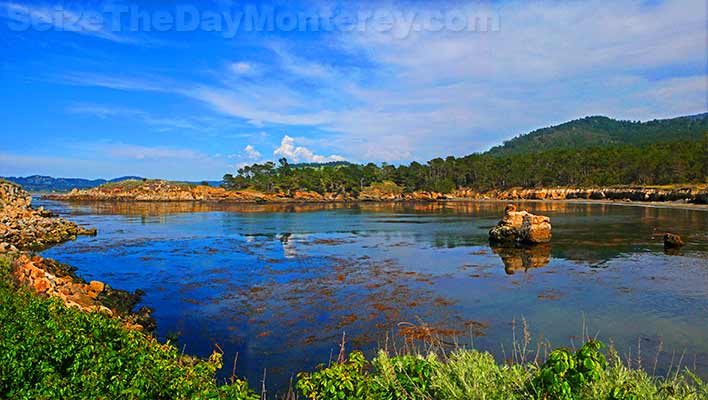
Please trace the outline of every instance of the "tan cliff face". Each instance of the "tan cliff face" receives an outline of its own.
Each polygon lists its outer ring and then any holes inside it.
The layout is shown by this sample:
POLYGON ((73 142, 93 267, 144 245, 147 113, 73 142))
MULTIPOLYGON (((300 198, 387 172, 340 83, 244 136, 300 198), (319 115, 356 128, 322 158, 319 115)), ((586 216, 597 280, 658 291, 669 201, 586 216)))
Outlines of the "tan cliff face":
POLYGON ((667 201, 678 201, 702 204, 708 204, 708 189, 695 187, 670 189, 660 188, 625 187, 597 188, 537 188, 531 189, 515 188, 482 192, 463 188, 447 193, 423 191, 409 192, 382 190, 377 188, 364 190, 358 196, 350 193, 319 193, 301 190, 288 193, 283 192, 265 193, 253 190, 241 190, 233 191, 215 187, 177 183, 157 180, 147 181, 126 181, 119 184, 110 184, 91 189, 79 190, 74 189, 68 194, 46 196, 51 199, 77 201, 125 201, 148 202, 152 201, 179 202, 197 201, 220 202, 320 202, 373 201, 429 201, 452 200, 595 200, 638 201, 658 202, 667 201))
POLYGON ((265 193, 252 190, 244 190, 232 191, 217 187, 176 183, 159 180, 123 182, 123 185, 106 185, 91 189, 79 190, 75 189, 64 195, 50 195, 45 198, 60 200, 81 201, 125 201, 148 202, 153 201, 178 202, 197 201, 230 202, 341 202, 361 200, 366 201, 430 201, 446 199, 445 195, 435 192, 394 193, 383 191, 369 191, 358 197, 348 193, 329 193, 321 194, 316 192, 300 190, 288 194, 283 192, 265 193))
POLYGON ((507 200, 573 200, 577 199, 588 200, 614 200, 655 202, 674 201, 682 201, 700 204, 708 204, 708 189, 692 188, 680 188, 672 189, 633 187, 613 187, 609 188, 537 188, 531 189, 515 188, 503 190, 493 190, 485 192, 479 192, 469 189, 459 189, 452 193, 450 197, 459 198, 507 200))

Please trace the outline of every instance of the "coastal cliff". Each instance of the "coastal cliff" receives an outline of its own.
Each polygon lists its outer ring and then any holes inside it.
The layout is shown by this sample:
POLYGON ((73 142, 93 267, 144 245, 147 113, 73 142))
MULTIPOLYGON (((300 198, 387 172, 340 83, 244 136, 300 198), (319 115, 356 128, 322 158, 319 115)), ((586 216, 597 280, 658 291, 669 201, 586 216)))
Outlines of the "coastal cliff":
POLYGON ((577 188, 533 188, 529 189, 517 188, 502 190, 493 190, 485 192, 480 192, 464 189, 458 190, 452 193, 450 197, 457 198, 507 200, 607 200, 629 201, 660 202, 674 201, 701 204, 708 204, 708 188, 699 186, 681 188, 639 187, 577 188))
POLYGON ((110 184, 91 189, 74 189, 69 194, 45 196, 50 199, 72 201, 104 201, 147 202, 154 201, 177 202, 321 202, 374 201, 430 201, 453 200, 596 200, 619 201, 664 202, 678 202, 698 204, 708 204, 708 187, 697 185, 690 187, 629 187, 585 188, 515 188, 480 192, 470 189, 458 189, 450 193, 444 193, 425 191, 407 192, 375 188, 362 191, 358 195, 351 193, 319 193, 311 191, 301 191, 266 193, 253 190, 228 190, 218 187, 171 182, 160 180, 128 181, 117 184, 110 184))

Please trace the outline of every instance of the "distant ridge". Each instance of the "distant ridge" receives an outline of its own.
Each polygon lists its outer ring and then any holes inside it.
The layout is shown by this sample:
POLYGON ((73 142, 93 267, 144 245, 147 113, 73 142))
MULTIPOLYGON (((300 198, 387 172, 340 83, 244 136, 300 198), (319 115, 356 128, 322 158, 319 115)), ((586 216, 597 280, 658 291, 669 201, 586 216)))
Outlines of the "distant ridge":
POLYGON ((708 130, 708 113, 660 120, 655 120, 644 122, 622 121, 603 116, 590 116, 550 127, 539 129, 504 142, 502 145, 491 148, 488 153, 495 156, 531 153, 554 149, 575 149, 615 144, 640 145, 673 141, 694 141, 701 140, 703 136, 708 130))
POLYGON ((87 189, 99 186, 106 183, 113 182, 118 182, 128 180, 139 180, 144 178, 133 176, 125 176, 109 180, 101 179, 90 180, 79 178, 57 178, 46 176, 34 175, 26 177, 2 177, 2 179, 19 184, 26 190, 32 192, 67 192, 74 188, 81 189, 87 189))

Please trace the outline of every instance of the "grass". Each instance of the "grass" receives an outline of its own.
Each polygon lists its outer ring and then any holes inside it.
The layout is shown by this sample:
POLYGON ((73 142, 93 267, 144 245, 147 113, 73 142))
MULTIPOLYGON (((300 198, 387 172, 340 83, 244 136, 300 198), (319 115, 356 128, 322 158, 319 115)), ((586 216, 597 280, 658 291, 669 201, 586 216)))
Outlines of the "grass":
MULTIPOLYGON (((708 385, 688 370, 677 369, 663 377, 656 377, 641 369, 628 367, 612 347, 602 352, 591 350, 600 344, 589 338, 587 344, 576 351, 560 348, 552 352, 544 363, 524 362, 498 363, 491 354, 471 349, 456 349, 449 352, 437 350, 426 355, 413 353, 392 355, 382 350, 370 363, 358 355, 343 362, 338 362, 309 374, 300 374, 299 389, 310 399, 376 399, 447 400, 458 399, 481 400, 491 399, 506 400, 640 400, 691 400, 708 399, 708 385), (576 357, 575 375, 565 371, 561 375, 557 364, 552 361, 559 354, 571 354, 576 357), (543 384, 541 378, 551 375, 551 382, 562 384, 568 382, 566 394, 543 384), (590 354, 599 361, 588 367, 588 361, 580 354, 590 354), (353 382, 349 388, 331 384, 342 381, 353 382), (578 370, 585 375, 578 380, 578 370)), ((521 357, 521 353, 515 353, 514 358, 521 357)))
MULTIPOLYGON (((0 398, 23 399, 123 398, 128 399, 236 399, 253 400, 265 398, 248 389, 247 383, 233 376, 228 385, 218 385, 214 375, 222 365, 221 353, 217 351, 206 361, 181 354, 171 343, 164 344, 140 332, 125 329, 120 321, 97 312, 89 313, 67 308, 58 300, 38 297, 24 288, 15 288, 10 277, 11 258, 0 255, 0 398)), ((322 400, 333 399, 410 399, 433 400, 462 399, 517 399, 600 400, 670 399, 695 400, 708 398, 708 386, 689 371, 677 368, 663 377, 656 377, 644 370, 628 366, 611 347, 600 352, 586 345, 576 351, 559 349, 542 358, 542 347, 529 351, 530 337, 524 324, 524 332, 513 347, 510 363, 499 363, 491 354, 471 349, 459 348, 449 351, 429 346, 423 353, 412 350, 391 354, 383 349, 370 361, 357 351, 345 355, 344 344, 337 360, 312 372, 300 373, 294 387, 284 399, 296 400, 295 390, 305 398, 322 400)))

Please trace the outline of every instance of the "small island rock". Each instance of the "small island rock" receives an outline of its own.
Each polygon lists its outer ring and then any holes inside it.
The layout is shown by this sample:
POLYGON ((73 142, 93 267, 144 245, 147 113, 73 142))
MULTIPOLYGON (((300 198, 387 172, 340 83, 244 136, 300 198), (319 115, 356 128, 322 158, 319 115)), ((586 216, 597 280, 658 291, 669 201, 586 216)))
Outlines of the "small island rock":
POLYGON ((490 241, 500 243, 509 242, 516 243, 531 244, 546 243, 550 241, 551 237, 551 229, 550 218, 546 216, 536 215, 530 213, 526 211, 516 211, 516 205, 508 205, 505 209, 504 215, 501 221, 489 231, 490 241))
POLYGON ((667 248, 677 248, 685 245, 685 243, 682 239, 680 235, 677 234, 667 233, 664 236, 664 246, 667 248))

